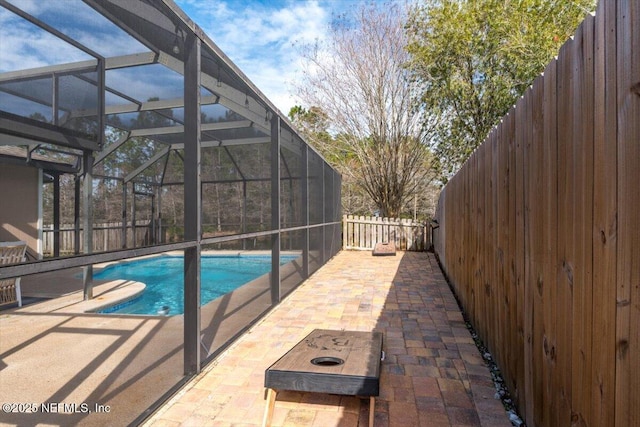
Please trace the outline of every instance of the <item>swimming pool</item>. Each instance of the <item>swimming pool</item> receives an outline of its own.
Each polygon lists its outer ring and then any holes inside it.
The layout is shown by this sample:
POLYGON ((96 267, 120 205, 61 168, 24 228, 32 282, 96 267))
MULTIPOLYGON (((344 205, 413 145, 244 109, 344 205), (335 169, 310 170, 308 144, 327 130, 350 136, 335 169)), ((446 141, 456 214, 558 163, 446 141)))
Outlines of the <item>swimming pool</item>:
MULTIPOLYGON (((184 277, 184 260, 182 256, 163 255, 156 257, 111 265, 94 274, 94 278, 102 280, 111 280, 122 279, 143 282, 146 286, 144 293, 135 299, 101 311, 101 313, 127 314, 168 315, 183 314, 184 305, 183 281, 184 277)), ((201 255, 201 306, 271 271, 271 255, 201 255)), ((297 255, 282 255, 279 262, 282 265, 297 258, 297 255)))

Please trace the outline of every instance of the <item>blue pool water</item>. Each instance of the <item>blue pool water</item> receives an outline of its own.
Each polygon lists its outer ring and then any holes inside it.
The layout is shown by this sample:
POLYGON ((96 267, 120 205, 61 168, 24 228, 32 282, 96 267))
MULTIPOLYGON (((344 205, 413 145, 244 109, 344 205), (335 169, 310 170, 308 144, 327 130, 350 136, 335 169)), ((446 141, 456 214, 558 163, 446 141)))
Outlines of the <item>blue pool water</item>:
MULTIPOLYGON (((146 286, 144 293, 132 301, 126 302, 102 311, 102 313, 133 314, 163 314, 174 315, 183 313, 184 301, 183 288, 184 262, 182 256, 165 256, 156 257, 111 265, 94 274, 94 278, 102 280, 111 280, 122 279, 143 282, 146 286)), ((271 270, 271 256, 244 256, 203 256, 201 258, 201 304, 203 305, 237 288, 250 281, 267 273, 271 270)), ((294 255, 285 255, 280 258, 281 265, 298 257, 294 255)))

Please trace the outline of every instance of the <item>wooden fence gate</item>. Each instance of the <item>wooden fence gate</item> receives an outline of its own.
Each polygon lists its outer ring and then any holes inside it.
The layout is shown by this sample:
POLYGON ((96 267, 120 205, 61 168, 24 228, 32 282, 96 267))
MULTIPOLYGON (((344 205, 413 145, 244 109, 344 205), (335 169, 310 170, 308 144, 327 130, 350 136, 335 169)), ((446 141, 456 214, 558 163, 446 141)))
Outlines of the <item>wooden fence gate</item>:
POLYGON ((372 250, 377 242, 381 242, 385 243, 389 242, 393 242, 398 250, 419 251, 427 250, 431 245, 430 234, 427 223, 421 222, 415 222, 411 219, 398 219, 363 216, 343 215, 343 249, 356 250, 372 250))

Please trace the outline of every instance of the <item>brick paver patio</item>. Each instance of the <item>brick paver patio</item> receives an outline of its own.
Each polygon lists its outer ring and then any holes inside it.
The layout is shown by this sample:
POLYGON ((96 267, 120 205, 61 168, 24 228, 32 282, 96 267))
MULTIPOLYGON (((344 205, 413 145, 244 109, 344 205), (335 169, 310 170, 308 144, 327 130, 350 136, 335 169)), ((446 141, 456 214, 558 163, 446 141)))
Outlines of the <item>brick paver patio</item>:
MULTIPOLYGON (((291 294, 275 309, 244 335, 146 422, 146 426, 261 426, 265 403, 264 370, 315 328, 383 331, 386 357, 381 366, 380 393, 375 409, 375 426, 407 427, 414 426, 466 426, 507 427, 511 425, 500 401, 494 398, 495 390, 489 373, 464 323, 461 313, 433 255, 429 253, 400 252, 394 257, 372 257, 370 252, 354 252, 342 251, 291 294)), ((331 395, 282 391, 278 396, 273 418, 273 426, 368 426, 368 399, 331 395)))

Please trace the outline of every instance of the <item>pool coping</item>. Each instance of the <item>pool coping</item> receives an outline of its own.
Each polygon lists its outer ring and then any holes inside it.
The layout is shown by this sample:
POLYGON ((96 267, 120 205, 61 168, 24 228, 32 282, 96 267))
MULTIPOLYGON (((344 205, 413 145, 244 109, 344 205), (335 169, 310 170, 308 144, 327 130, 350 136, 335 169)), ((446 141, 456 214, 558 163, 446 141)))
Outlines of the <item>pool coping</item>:
MULTIPOLYGON (((106 262, 93 265, 94 269, 101 270, 107 267, 118 264, 166 256, 184 256, 184 251, 169 251, 163 253, 140 256, 125 259, 106 262)), ((255 251, 247 250, 204 250, 200 252, 202 256, 230 256, 228 257, 236 256, 267 255, 271 255, 271 250, 259 250, 255 251)), ((281 255, 301 255, 301 251, 280 251, 281 255)))
POLYGON ((69 307, 71 312, 94 313, 99 314, 99 311, 106 309, 115 305, 123 303, 138 297, 143 293, 146 287, 145 283, 127 280, 120 279, 113 280, 94 288, 94 299, 80 301, 72 307, 69 307))

